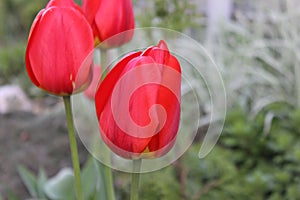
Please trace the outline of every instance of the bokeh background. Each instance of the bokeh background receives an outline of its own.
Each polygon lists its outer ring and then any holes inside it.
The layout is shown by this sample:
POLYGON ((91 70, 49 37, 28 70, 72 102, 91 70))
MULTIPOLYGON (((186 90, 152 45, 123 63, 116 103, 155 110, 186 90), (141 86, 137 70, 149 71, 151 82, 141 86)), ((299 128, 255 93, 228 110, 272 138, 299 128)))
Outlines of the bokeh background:
MULTIPOLYGON (((300 199, 300 47, 300 3, 296 0, 180 0, 156 0, 152 1, 140 0, 133 0, 136 22, 136 27, 161 27, 183 32, 204 46, 217 64, 223 78, 227 94, 227 115, 223 131, 217 144, 211 153, 203 159, 198 159, 198 152, 208 124, 204 123, 199 127, 194 143, 180 159, 170 166, 158 171, 142 175, 140 194, 141 198, 146 200, 193 199, 228 199, 279 200, 286 199, 293 200, 300 199)), ((56 175, 60 170, 71 166, 63 105, 60 99, 45 93, 33 86, 27 76, 25 69, 24 57, 27 39, 31 24, 37 12, 47 4, 48 0, 0 0, 0 199, 18 200, 33 197, 47 199, 56 199, 34 191, 43 192, 43 184, 56 175), (30 188, 28 182, 35 184, 35 188, 30 188)), ((127 199, 130 189, 130 175, 114 170, 115 186, 118 199, 127 199)), ((78 139, 81 165, 88 163, 88 153, 78 139)), ((210 112, 203 98, 201 102, 201 116, 209 118, 210 112)))

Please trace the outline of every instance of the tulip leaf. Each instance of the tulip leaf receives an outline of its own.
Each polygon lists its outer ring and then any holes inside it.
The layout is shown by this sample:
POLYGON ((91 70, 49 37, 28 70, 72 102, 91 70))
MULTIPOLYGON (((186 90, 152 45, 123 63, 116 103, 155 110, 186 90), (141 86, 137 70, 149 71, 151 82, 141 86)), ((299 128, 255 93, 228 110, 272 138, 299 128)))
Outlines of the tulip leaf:
POLYGON ((93 200, 104 200, 108 199, 105 186, 105 179, 103 165, 102 166, 100 162, 95 159, 93 159, 93 163, 96 171, 95 170, 96 177, 97 175, 96 189, 93 200))
POLYGON ((29 171, 24 167, 22 166, 18 166, 18 172, 22 180, 25 185, 31 196, 36 198, 38 197, 37 186, 37 180, 35 176, 29 171))
POLYGON ((44 188, 46 194, 50 199, 55 200, 72 200, 76 199, 75 193, 74 182, 74 177, 72 169, 68 168, 63 168, 57 175, 50 179, 45 183, 44 188))
POLYGON ((44 169, 40 169, 39 172, 37 179, 37 193, 39 198, 46 198, 46 196, 44 190, 44 184, 45 184, 47 180, 47 176, 45 171, 44 169))
POLYGON ((82 183, 83 195, 84 199, 90 199, 90 198, 93 194, 96 189, 96 185, 97 177, 94 165, 93 164, 93 159, 91 158, 89 158, 87 163, 85 165, 82 171, 82 183))

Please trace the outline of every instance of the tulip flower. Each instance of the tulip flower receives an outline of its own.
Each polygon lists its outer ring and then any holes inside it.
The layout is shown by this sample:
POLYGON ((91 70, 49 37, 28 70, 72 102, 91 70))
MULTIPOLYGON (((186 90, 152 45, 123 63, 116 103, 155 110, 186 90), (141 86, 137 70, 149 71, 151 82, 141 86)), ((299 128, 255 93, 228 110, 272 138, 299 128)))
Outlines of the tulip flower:
POLYGON ((93 30, 95 41, 95 45, 101 43, 101 48, 108 48, 120 46, 128 42, 132 38, 133 34, 134 24, 134 15, 131 0, 82 0, 82 7, 91 26, 93 30), (111 37, 115 36, 114 38, 110 40, 104 41, 111 37), (117 36, 119 33, 123 33, 117 36))
POLYGON ((166 44, 163 40, 156 46, 152 46, 141 52, 130 53, 120 60, 100 84, 95 97, 95 103, 97 115, 99 122, 100 132, 104 142, 109 146, 112 151, 121 156, 129 159, 158 157, 163 155, 169 151, 173 145, 175 141, 178 129, 180 117, 180 97, 181 75, 180 65, 175 56, 170 53, 166 44))
POLYGON ((48 3, 45 9, 40 11, 34 21, 30 31, 26 53, 26 68, 31 81, 40 88, 50 93, 61 96, 67 96, 84 90, 88 85, 91 79, 92 52, 94 47, 93 35, 92 30, 80 7, 75 4, 72 0, 53 0, 48 3))
POLYGON ((91 82, 87 89, 84 92, 85 95, 88 99, 93 100, 94 100, 96 91, 97 89, 98 84, 101 78, 101 66, 94 66, 93 71, 93 77, 91 82))

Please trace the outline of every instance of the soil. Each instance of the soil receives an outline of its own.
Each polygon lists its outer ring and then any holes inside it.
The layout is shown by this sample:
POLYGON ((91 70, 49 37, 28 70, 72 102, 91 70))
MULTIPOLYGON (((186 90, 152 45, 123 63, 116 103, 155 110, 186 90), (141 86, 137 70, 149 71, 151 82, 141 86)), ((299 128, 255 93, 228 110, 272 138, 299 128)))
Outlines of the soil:
MULTIPOLYGON (((58 98, 50 97, 38 103, 42 109, 37 113, 19 111, 0 115, 0 193, 6 200, 9 195, 14 195, 22 199, 26 199, 30 197, 17 172, 17 166, 22 165, 29 169, 36 175, 39 169, 40 168, 44 168, 48 177, 55 175, 62 167, 72 167, 69 146, 68 137, 63 104, 58 98)), ((86 160, 88 153, 78 138, 79 159, 82 166, 86 160)))

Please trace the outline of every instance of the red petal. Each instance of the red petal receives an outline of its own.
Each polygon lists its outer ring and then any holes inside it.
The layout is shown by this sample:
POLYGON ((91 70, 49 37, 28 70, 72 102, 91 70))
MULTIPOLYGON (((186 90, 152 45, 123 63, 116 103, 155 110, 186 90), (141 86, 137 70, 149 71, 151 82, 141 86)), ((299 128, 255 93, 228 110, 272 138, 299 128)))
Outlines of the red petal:
POLYGON ((92 80, 89 86, 84 92, 84 93, 89 99, 94 100, 95 98, 95 96, 98 84, 100 82, 101 78, 101 66, 99 65, 93 67, 92 80))
POLYGON ((99 10, 100 0, 83 0, 82 3, 82 8, 85 14, 88 21, 91 25, 94 24, 94 21, 98 8, 99 10))
POLYGON ((104 108, 104 107, 108 100, 114 87, 120 76, 123 72, 125 67, 130 60, 140 55, 141 53, 142 52, 137 52, 135 53, 129 54, 127 55, 123 58, 117 64, 107 75, 104 80, 105 81, 102 81, 97 90, 95 98, 96 107, 97 113, 98 118, 100 114, 100 113, 104 108))
POLYGON ((75 4, 73 0, 52 0, 47 4, 46 8, 49 8, 55 6, 62 7, 64 6, 69 7, 73 7, 75 4))
MULTIPOLYGON (((150 142, 148 147, 151 152, 158 151, 164 147, 168 147, 165 151, 166 153, 173 144, 175 138, 177 134, 179 124, 180 116, 180 103, 174 94, 169 90, 163 87, 160 87, 157 103, 161 105, 163 105, 164 108, 167 113, 167 119, 162 130, 158 134, 154 136, 150 142)), ((160 157, 163 153, 165 152, 160 152, 160 157)), ((179 84, 177 79, 177 83, 174 82, 174 84, 179 84)))
POLYGON ((166 51, 169 51, 168 47, 164 40, 160 40, 157 46, 159 48, 166 51))
MULTIPOLYGON (((128 30, 134 29, 134 17, 132 5, 131 0, 111 0, 109 1, 105 0, 101 0, 98 10, 95 16, 95 23, 98 28, 99 35, 98 36, 101 42, 104 41, 113 36, 128 30)), ((133 31, 128 31, 120 36, 108 42, 106 45, 111 47, 114 46, 118 46, 127 42, 131 39, 133 35, 133 31)))
POLYGON ((158 92, 158 96, 157 103, 163 106, 167 114, 167 120, 162 130, 158 134, 153 137, 149 144, 149 151, 156 151, 160 156, 168 151, 174 144, 178 129, 180 118, 180 107, 181 85, 181 72, 180 65, 177 59, 173 55, 169 54, 167 45, 162 41, 157 45, 161 48, 154 48, 147 54, 153 57, 158 62, 163 64, 162 68, 163 68, 162 72, 163 76, 162 83, 170 87, 160 87, 158 92))
POLYGON ((157 46, 151 47, 144 51, 143 54, 144 55, 151 56, 155 61, 155 62, 160 64, 165 65, 167 64, 170 56, 170 53, 168 48, 166 44, 162 39, 157 46))
MULTIPOLYGON (((29 57, 29 53, 31 46, 32 43, 28 41, 28 44, 26 50, 25 60, 27 73, 28 73, 29 77, 33 83, 37 86, 39 86, 40 85, 35 76, 32 70, 32 68, 29 57)), ((37 28, 36 30, 36 26, 38 26, 40 19, 42 16, 45 10, 46 9, 44 9, 40 11, 34 20, 30 30, 29 37, 27 38, 36 37, 33 35, 35 35, 37 28)))
MULTIPOLYGON (((101 130, 102 136, 108 145, 119 154, 123 156, 127 156, 131 153, 142 153, 148 145, 148 144, 152 137, 144 138, 149 134, 156 133, 151 130, 155 130, 158 125, 150 126, 149 133, 143 132, 135 132, 139 126, 143 126, 148 125, 150 121, 149 112, 150 107, 154 105, 157 101, 158 87, 157 85, 150 84, 146 86, 140 87, 140 85, 133 85, 147 79, 147 77, 159 77, 161 74, 159 70, 154 67, 146 73, 136 70, 138 68, 146 64, 153 64, 153 59, 150 57, 144 57, 140 56, 136 57, 140 52, 127 57, 120 62, 107 76, 101 84, 96 95, 96 108, 101 130), (124 76, 128 76, 125 82, 119 83, 121 88, 117 89, 116 87, 116 81, 124 80, 124 76), (112 107, 119 112, 117 115, 113 115, 112 107), (139 88, 131 94, 132 89, 136 86, 139 88), (110 87, 107 91, 108 82, 114 87, 110 87), (113 88, 116 93, 112 98, 113 88), (122 124, 122 130, 118 125, 122 124), (115 78, 112 82, 112 75, 115 78), (131 97, 129 102, 128 96, 131 97), (119 151, 123 149, 123 153, 119 151), (124 70, 117 70, 121 68, 124 70), (130 122, 132 118, 133 123, 130 122), (124 131, 125 128, 128 131, 124 131)), ((151 117, 157 118, 158 113, 153 112, 151 117)))

